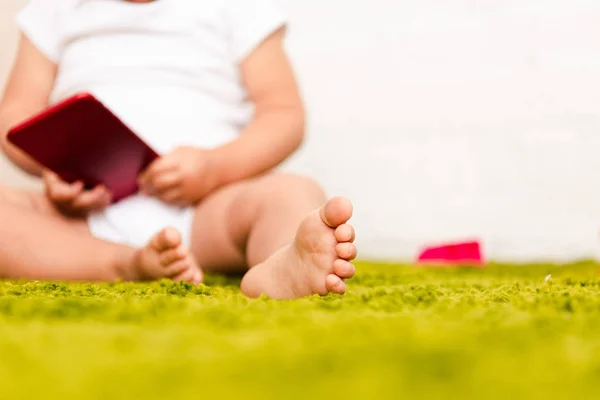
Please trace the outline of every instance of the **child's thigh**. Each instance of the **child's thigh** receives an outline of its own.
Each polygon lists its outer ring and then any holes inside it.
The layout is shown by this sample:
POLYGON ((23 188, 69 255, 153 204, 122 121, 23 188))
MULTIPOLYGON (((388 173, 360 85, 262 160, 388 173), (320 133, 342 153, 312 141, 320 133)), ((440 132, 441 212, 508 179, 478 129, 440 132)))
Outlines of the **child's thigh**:
MULTIPOLYGON (((291 216, 290 220, 295 226, 291 227, 295 233, 299 217, 303 217, 323 201, 324 193, 317 183, 307 178, 283 173, 270 173, 259 177, 226 186, 208 197, 197 206, 192 227, 192 250, 203 269, 216 272, 245 272, 247 268, 245 249, 252 228, 258 220, 270 212, 275 212, 280 216, 291 216)), ((278 218, 283 225, 286 218, 278 218)))
POLYGON ((252 181, 245 181, 240 183, 231 184, 213 193, 200 203, 196 208, 192 225, 191 250, 204 270, 221 273, 240 273, 247 270, 243 248, 249 231, 252 217, 251 212, 251 205, 247 204, 246 207, 240 207, 240 202, 252 181))
POLYGON ((58 213, 43 194, 30 190, 18 189, 5 186, 0 186, 0 202, 8 202, 14 206, 34 212, 42 214, 52 215, 53 216, 58 213))
POLYGON ((241 273, 247 271, 247 266, 245 254, 245 247, 254 224, 259 217, 266 201, 271 197, 269 189, 273 184, 274 173, 231 184, 220 189, 209 196, 196 207, 192 228, 192 242, 191 250, 198 260, 201 268, 209 271, 221 273, 241 273))
POLYGON ((83 232, 89 233, 86 220, 69 218, 62 215, 47 198, 43 193, 30 190, 18 189, 0 185, 0 203, 7 202, 16 207, 62 222, 67 227, 83 232))

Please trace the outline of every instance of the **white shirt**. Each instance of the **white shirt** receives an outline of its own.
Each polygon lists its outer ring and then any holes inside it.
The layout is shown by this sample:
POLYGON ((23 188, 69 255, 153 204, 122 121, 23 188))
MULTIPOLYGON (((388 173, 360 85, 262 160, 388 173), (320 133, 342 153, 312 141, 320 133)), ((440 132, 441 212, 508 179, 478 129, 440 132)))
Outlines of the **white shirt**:
MULTIPOLYGON (((219 146, 235 138, 252 117, 252 108, 240 78, 239 65, 266 37, 285 24, 284 14, 269 0, 158 0, 148 3, 132 3, 121 0, 32 0, 16 18, 20 29, 41 52, 58 64, 58 74, 50 102, 55 103, 81 91, 92 93, 160 154, 184 145, 207 148, 219 146)), ((174 226, 181 231, 185 244, 189 245, 193 210, 169 206, 154 198, 136 195, 91 216, 88 221, 91 232, 101 239, 139 246, 144 245, 155 232, 167 226, 174 226)))
POLYGON ((246 92, 241 82, 238 65, 266 37, 285 23, 284 15, 271 0, 157 0, 147 3, 133 3, 122 0, 32 0, 17 17, 18 25, 35 46, 60 67, 50 102, 54 103, 78 92, 85 91, 92 93, 161 154, 181 145, 215 147, 233 139, 252 117, 252 107, 246 100, 246 92))

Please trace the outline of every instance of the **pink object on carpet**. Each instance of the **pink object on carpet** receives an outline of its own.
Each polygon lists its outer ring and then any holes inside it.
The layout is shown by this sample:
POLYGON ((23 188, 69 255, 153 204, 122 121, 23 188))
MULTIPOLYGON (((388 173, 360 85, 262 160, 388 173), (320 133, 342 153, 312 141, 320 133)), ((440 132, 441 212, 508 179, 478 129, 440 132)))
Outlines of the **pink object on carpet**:
POLYGON ((426 247, 419 255, 416 261, 421 264, 436 264, 446 266, 466 265, 483 266, 484 263, 480 243, 477 241, 469 241, 471 242, 454 243, 442 245, 426 247))

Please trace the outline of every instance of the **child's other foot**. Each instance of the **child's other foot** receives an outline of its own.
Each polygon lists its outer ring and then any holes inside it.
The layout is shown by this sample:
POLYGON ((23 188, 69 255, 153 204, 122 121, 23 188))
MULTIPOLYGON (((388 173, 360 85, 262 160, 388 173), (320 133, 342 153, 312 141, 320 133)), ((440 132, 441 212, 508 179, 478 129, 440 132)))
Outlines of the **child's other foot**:
POLYGON ((282 249, 263 263, 254 267, 247 273, 242 282, 242 292, 249 297, 258 297, 263 294, 275 299, 292 299, 317 294, 323 295, 333 293, 343 294, 346 290, 345 280, 354 276, 356 268, 349 262, 357 256, 357 249, 353 243, 355 235, 353 227, 345 223, 352 217, 352 203, 347 199, 339 197, 330 200, 322 207, 309 214, 301 224, 297 232, 294 243, 282 249))
POLYGON ((180 234, 175 228, 166 228, 154 235, 146 247, 137 250, 134 260, 134 265, 139 279, 144 280, 154 280, 163 278, 167 278, 176 281, 185 281, 197 284, 201 283, 203 279, 202 273, 188 249, 182 243, 182 239, 180 234))

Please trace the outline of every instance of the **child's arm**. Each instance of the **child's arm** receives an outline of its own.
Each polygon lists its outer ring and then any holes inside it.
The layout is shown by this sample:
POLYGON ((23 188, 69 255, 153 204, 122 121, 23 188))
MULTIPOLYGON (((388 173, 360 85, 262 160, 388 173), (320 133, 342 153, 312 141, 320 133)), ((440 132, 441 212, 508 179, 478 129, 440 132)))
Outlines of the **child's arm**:
POLYGON ((57 66, 36 48, 27 37, 22 36, 19 50, 2 99, 0 103, 0 146, 7 156, 19 167, 30 174, 43 177, 47 196, 57 207, 63 213, 73 216, 82 216, 91 211, 103 208, 110 203, 110 193, 103 187, 98 187, 90 191, 85 191, 80 181, 72 184, 61 181, 54 173, 46 171, 28 156, 12 145, 6 140, 9 129, 13 126, 45 109, 53 87, 57 70, 57 66))
POLYGON ((225 185, 259 175, 277 166, 294 152, 302 142, 304 135, 304 109, 292 69, 283 47, 284 28, 281 28, 260 44, 240 65, 241 74, 250 99, 255 105, 254 119, 236 140, 212 150, 206 150, 195 148, 180 148, 162 157, 151 165, 140 177, 140 188, 147 194, 156 196, 166 202, 184 205, 196 203, 211 192, 225 185))
POLYGON ((241 65, 241 74, 251 100, 255 106, 255 113, 253 121, 242 133, 238 139, 214 150, 209 153, 210 161, 213 165, 218 186, 253 177, 274 168, 291 155, 300 145, 304 137, 305 119, 303 104, 294 75, 283 46, 284 27, 266 39, 241 65))
POLYGON ((26 37, 22 35, 18 53, 3 96, 0 102, 0 147, 12 162, 28 173, 38 176, 42 175, 42 168, 29 157, 8 142, 6 138, 10 128, 41 111, 47 107, 49 97, 52 90, 57 70, 57 66, 40 52, 26 37))

